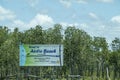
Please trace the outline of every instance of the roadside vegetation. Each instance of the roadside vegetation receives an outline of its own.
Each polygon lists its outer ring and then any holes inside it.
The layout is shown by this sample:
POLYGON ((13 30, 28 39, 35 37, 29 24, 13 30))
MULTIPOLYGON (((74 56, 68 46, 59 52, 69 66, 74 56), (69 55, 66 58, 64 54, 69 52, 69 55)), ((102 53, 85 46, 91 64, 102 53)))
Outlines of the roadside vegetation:
MULTIPOLYGON (((38 25, 34 28, 28 29, 30 30, 21 31, 20 32, 18 28, 15 28, 12 32, 8 27, 2 26, 0 26, 0 80, 3 80, 7 78, 5 77, 15 75, 15 78, 22 80, 23 78, 29 80, 34 80, 34 77, 33 79, 27 76, 29 75, 27 74, 32 75, 38 76, 44 80, 51 79, 51 80, 55 79, 62 80, 66 80, 67 77, 68 79, 68 75, 79 75, 81 76, 81 80, 120 80, 120 38, 116 37, 112 42, 108 44, 106 38, 97 36, 92 37, 92 35, 90 35, 86 32, 84 30, 78 29, 74 26, 68 26, 64 31, 60 24, 55 24, 53 28, 50 28, 46 30, 42 30, 42 26, 38 25), (63 44, 64 46, 64 66, 58 67, 34 67, 36 66, 30 67, 20 67, 19 64, 19 45, 20 43, 25 44, 63 44)), ((78 79, 73 79, 76 80, 78 79)))

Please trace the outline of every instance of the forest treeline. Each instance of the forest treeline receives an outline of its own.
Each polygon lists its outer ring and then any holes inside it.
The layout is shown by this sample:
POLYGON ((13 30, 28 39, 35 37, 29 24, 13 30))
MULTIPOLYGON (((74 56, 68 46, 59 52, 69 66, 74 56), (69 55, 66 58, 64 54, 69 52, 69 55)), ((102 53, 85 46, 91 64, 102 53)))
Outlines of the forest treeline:
POLYGON ((43 78, 48 77, 51 75, 55 75, 56 79, 57 78, 65 77, 71 74, 72 75, 79 75, 85 78, 82 79, 89 80, 119 80, 120 78, 120 38, 117 38, 117 37, 109 44, 107 43, 106 38, 102 37, 93 37, 83 30, 79 29, 74 26, 68 26, 64 31, 60 24, 55 24, 53 27, 45 30, 42 29, 42 26, 38 25, 33 28, 28 29, 30 30, 21 31, 20 32, 18 28, 15 28, 12 32, 8 27, 2 26, 0 26, 0 80, 2 80, 5 76, 20 73, 29 73, 29 74, 41 76, 43 78), (35 67, 20 67, 19 64, 19 45, 20 43, 25 44, 63 44, 64 46, 64 66, 60 67, 35 67), (85 79, 86 75, 88 77, 90 77, 90 79, 85 79))

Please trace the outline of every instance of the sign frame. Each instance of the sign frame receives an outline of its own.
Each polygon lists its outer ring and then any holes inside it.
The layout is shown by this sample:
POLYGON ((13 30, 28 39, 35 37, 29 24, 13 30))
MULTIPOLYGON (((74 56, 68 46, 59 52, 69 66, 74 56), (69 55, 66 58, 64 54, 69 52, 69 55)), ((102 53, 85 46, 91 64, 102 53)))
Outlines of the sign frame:
POLYGON ((20 50, 19 59, 19 65, 22 66, 63 66, 63 45, 61 44, 20 44, 19 46, 20 50))

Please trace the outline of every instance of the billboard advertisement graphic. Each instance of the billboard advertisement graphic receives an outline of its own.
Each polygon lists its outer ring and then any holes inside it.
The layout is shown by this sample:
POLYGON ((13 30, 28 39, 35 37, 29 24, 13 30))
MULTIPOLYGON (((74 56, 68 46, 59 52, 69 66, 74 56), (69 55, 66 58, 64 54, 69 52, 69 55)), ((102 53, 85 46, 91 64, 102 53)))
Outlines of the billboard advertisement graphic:
POLYGON ((63 45, 41 45, 37 44, 33 45, 29 44, 22 44, 19 46, 20 50, 20 66, 63 66, 63 45))

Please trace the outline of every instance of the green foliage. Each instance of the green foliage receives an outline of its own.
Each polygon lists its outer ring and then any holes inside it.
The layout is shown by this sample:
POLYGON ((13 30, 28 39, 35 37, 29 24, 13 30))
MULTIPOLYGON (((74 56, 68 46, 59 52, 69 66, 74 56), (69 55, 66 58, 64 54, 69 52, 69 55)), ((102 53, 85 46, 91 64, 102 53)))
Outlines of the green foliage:
POLYGON ((103 37, 93 37, 93 38, 83 30, 77 29, 77 28, 73 26, 68 26, 64 31, 60 24, 55 24, 53 27, 43 31, 42 26, 38 25, 34 27, 36 28, 32 28, 23 32, 20 32, 18 28, 15 28, 13 32, 12 32, 6 27, 0 27, 0 77, 1 79, 6 76, 12 74, 22 73, 23 71, 25 74, 28 70, 28 68, 29 68, 29 72, 32 74, 41 76, 42 77, 50 77, 49 75, 56 75, 55 77, 59 79, 63 76, 65 77, 71 74, 74 75, 81 75, 83 79, 85 75, 86 76, 85 80, 91 80, 92 78, 92 76, 94 76, 93 80, 99 79, 108 79, 108 75, 106 71, 107 67, 109 70, 109 74, 113 74, 114 75, 109 77, 115 79, 117 76, 119 79, 120 69, 120 39, 118 38, 116 38, 112 41, 111 46, 108 46, 108 44, 105 38, 103 37), (53 68, 51 67, 19 67, 19 45, 20 43, 27 44, 63 44, 64 46, 64 66, 62 67, 54 67, 54 71, 53 73, 53 68), (109 50, 109 47, 111 47, 111 50, 109 50))

